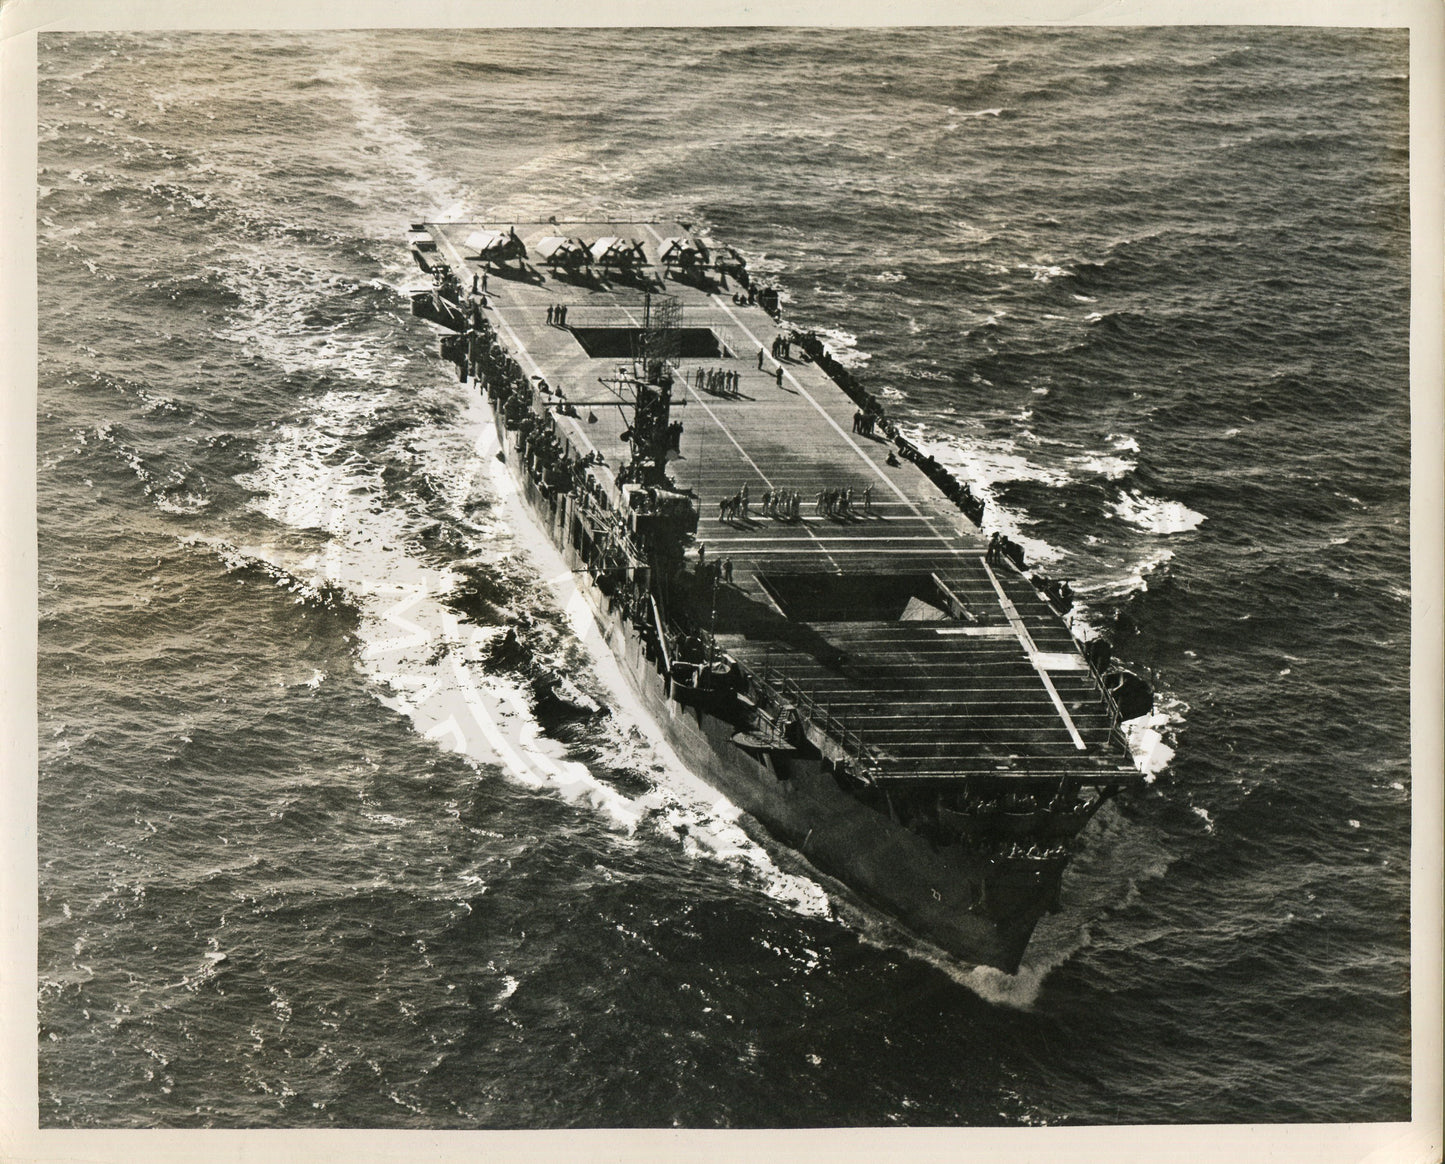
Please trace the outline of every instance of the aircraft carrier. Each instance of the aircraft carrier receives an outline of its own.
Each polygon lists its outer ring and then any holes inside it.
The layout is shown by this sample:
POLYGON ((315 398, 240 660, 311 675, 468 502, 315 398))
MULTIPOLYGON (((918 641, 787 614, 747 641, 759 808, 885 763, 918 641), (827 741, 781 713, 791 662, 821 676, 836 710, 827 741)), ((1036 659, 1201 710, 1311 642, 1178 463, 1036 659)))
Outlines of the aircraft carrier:
POLYGON ((1068 585, 1028 571, 1020 547, 983 531, 985 508, 966 486, 906 439, 874 397, 811 334, 782 324, 777 290, 752 278, 741 255, 674 222, 549 222, 414 223, 408 236, 413 256, 433 286, 412 296, 413 313, 441 328, 440 353, 488 398, 506 463, 534 520, 575 571, 607 644, 654 721, 690 768, 809 861, 921 938, 965 962, 1016 972, 1039 917, 1059 905, 1060 882, 1077 836, 1104 801, 1141 782, 1118 725, 1150 708, 1148 688, 1110 660, 1107 645, 1077 643, 1062 617, 1072 603, 1068 585))

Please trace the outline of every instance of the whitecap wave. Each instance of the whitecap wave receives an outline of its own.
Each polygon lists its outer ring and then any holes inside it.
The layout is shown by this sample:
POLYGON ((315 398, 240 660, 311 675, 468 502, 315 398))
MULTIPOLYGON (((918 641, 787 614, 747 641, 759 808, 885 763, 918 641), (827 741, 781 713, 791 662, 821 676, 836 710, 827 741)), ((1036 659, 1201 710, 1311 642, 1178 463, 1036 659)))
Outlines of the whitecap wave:
POLYGON ((1073 274, 1069 269, 1060 265, 1047 263, 1027 263, 1021 265, 1018 270, 1031 273, 1033 280, 1047 284, 1056 278, 1073 274))
POLYGON ((1110 480, 1118 480, 1134 470, 1138 466, 1136 462, 1120 456, 1103 453, 1092 453, 1070 458, 1068 464, 1087 474, 1102 476, 1110 480))
POLYGON ((1166 534, 1190 531, 1198 527, 1207 518, 1180 502, 1156 498, 1140 492, 1125 490, 1110 506, 1114 515, 1148 532, 1156 534, 1166 534))

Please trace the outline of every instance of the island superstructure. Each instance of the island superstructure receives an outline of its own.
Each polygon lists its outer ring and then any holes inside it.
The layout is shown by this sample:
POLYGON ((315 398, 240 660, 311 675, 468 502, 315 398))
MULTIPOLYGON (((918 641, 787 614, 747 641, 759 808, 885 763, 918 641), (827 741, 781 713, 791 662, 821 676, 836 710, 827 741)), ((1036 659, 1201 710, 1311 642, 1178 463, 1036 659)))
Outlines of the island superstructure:
POLYGON ((412 252, 434 287, 413 297, 414 312, 442 328, 441 352, 488 397, 506 462, 536 523, 566 557, 627 680, 684 761, 783 842, 920 937, 964 961, 1016 971, 1039 916, 1058 905, 1060 881, 1076 837, 1102 802, 1140 781, 1118 726, 1149 698, 1108 666, 1107 650, 1083 651, 1059 614, 1071 602, 1067 586, 1024 571, 1020 548, 979 530, 982 507, 971 492, 901 435, 883 410, 813 335, 781 326, 776 291, 756 285, 740 256, 674 222, 553 222, 424 222, 411 228, 412 252))

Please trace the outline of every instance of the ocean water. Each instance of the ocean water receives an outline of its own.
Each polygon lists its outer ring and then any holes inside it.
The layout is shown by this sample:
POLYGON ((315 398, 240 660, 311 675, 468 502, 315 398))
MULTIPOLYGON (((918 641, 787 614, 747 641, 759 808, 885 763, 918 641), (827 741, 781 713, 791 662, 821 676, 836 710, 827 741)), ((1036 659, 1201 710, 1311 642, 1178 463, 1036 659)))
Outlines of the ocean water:
POLYGON ((1156 29, 485 31, 305 34, 42 34, 39 61, 39 1101, 43 1127, 533 1128, 1369 1121, 1409 1118, 1409 553, 1407 43, 1402 31, 1184 28, 1156 29), (732 244, 785 287, 788 319, 820 330, 916 437, 988 497, 990 519, 1080 594, 1079 635, 1108 634, 1156 683, 1159 711, 1133 732, 1151 786, 1100 814, 1017 977, 956 965, 910 941, 770 842, 654 744, 595 653, 562 570, 517 527, 474 393, 439 362, 430 327, 409 317, 406 224, 429 217, 548 217, 681 217, 732 244), (523 671, 487 666, 487 645, 509 626, 607 709, 589 720, 538 716, 523 671))

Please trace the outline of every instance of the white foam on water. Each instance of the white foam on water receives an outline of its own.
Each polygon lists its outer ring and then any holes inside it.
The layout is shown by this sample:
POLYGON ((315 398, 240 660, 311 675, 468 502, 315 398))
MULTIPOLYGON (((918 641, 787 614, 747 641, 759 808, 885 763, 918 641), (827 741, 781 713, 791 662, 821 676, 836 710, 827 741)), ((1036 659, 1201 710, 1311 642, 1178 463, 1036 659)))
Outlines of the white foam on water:
POLYGON ((325 372, 350 381, 377 386, 397 386, 408 363, 407 355, 377 341, 376 337, 347 333, 341 323, 327 329, 308 320, 308 313, 345 299, 364 285, 358 281, 278 254, 275 242, 237 240, 229 241, 225 267, 209 266, 203 272, 236 294, 241 302, 215 332, 217 338, 231 341, 287 374, 325 372))
POLYGON ((1134 461, 1120 456, 1103 453, 1090 453, 1068 458, 1068 464, 1087 474, 1102 476, 1110 480, 1118 480, 1134 470, 1138 464, 1134 461))
POLYGON ((1189 709, 1184 701, 1167 692, 1155 691, 1154 710, 1150 714, 1126 721, 1120 725, 1135 765, 1151 784, 1174 758, 1177 731, 1184 722, 1189 709))
POLYGON ((1126 490, 1110 505, 1114 515, 1150 533, 1165 534, 1184 532, 1195 529, 1206 519, 1204 515, 1190 509, 1180 502, 1155 498, 1140 492, 1126 490))
POLYGON ((858 368, 871 360, 871 354, 857 350, 857 336, 841 329, 833 328, 814 329, 836 361, 845 368, 858 368))
POLYGON ((478 764, 500 764, 517 780, 592 806, 629 830, 640 816, 635 805, 591 775, 583 765, 563 759, 560 746, 542 736, 520 691, 478 669, 496 629, 465 625, 445 601, 459 580, 457 574, 423 560, 413 549, 416 518, 385 503, 379 470, 348 449, 348 438, 356 436, 392 393, 381 391, 332 391, 320 398, 305 419, 279 426, 254 470, 240 482, 259 492, 253 507, 285 526, 325 533, 323 549, 309 553, 265 545, 234 547, 241 559, 269 564, 318 593, 343 593, 357 611, 358 665, 375 683, 379 700, 409 718, 418 733, 478 764))
POLYGON ((1072 274, 1068 269, 1062 266, 1045 262, 1020 264, 1017 270, 1031 273, 1033 280, 1047 284, 1061 276, 1072 274))
POLYGON ((953 981, 992 1005, 1027 1011, 1035 1004, 1049 975, 1087 942, 1087 931, 1064 923, 1053 924, 1048 916, 1041 920, 1018 971, 1012 975, 994 967, 967 964, 935 946, 903 930, 893 918, 850 896, 839 904, 839 911, 858 932, 863 943, 877 949, 895 951, 934 967, 953 981))
MULTIPOLYGON (((400 118, 389 112, 376 89, 364 81, 366 65, 363 61, 333 59, 317 73, 318 79, 328 82, 330 95, 344 101, 350 106, 362 139, 378 146, 378 153, 369 156, 381 159, 400 180, 421 217, 441 219, 462 217, 472 198, 471 192, 440 176, 431 168, 426 141, 400 118)), ((359 166, 356 173, 368 175, 367 182, 371 181, 371 168, 359 166)))
POLYGON ((1002 483, 1020 481, 1034 481, 1057 486, 1066 485, 1070 479, 1066 472, 1038 464, 1019 451, 1014 441, 1006 438, 989 442, 971 441, 930 432, 919 425, 899 425, 901 432, 916 446, 970 483, 976 489, 1002 483))
POLYGON ((1076 580, 1073 585, 1076 596, 1095 605, 1122 599, 1148 590, 1150 577, 1174 558, 1174 551, 1166 548, 1156 548, 1113 568, 1101 564, 1092 578, 1076 580))

